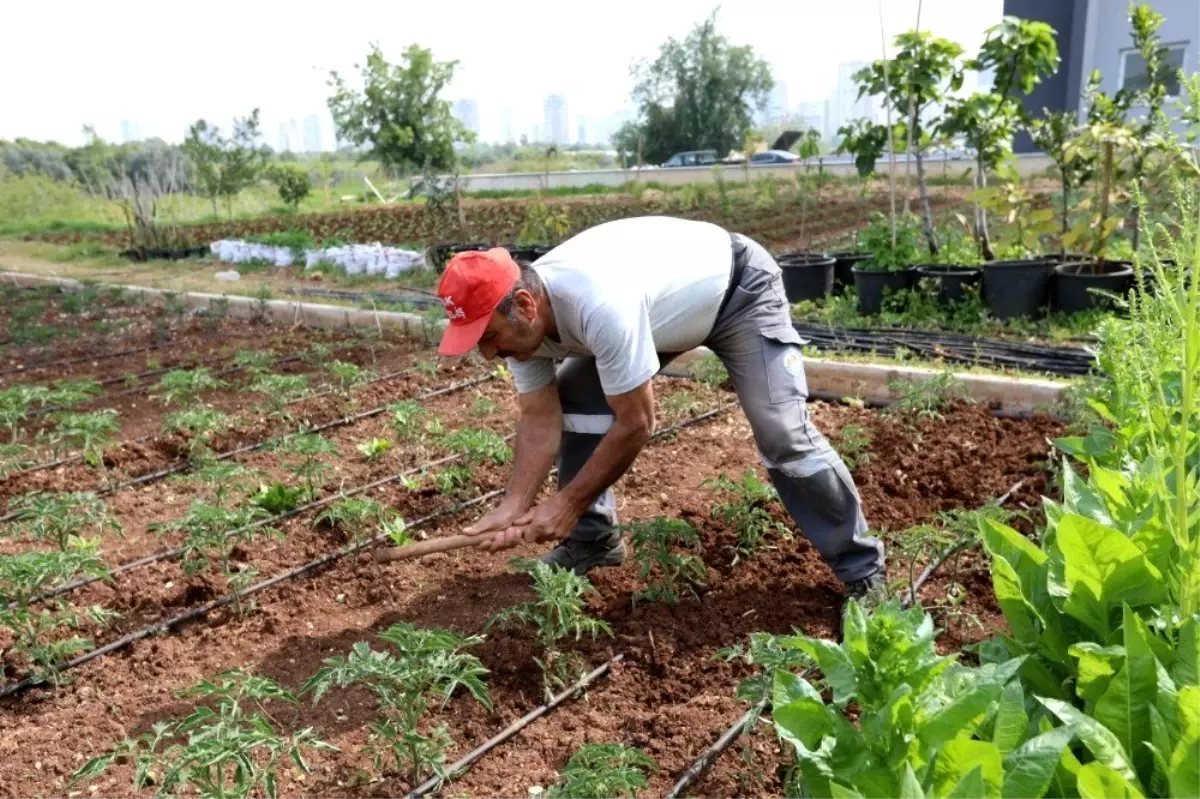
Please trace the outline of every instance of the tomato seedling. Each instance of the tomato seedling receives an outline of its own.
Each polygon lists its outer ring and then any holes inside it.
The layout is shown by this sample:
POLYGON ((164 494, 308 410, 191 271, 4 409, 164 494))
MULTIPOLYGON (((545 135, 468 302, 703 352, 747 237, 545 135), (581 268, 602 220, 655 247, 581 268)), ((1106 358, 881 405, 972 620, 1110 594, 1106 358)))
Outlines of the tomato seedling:
POLYGON ((766 506, 778 500, 778 495, 773 486, 761 480, 753 469, 746 469, 739 482, 732 481, 723 472, 716 478, 707 479, 700 484, 712 492, 729 495, 733 501, 717 504, 711 509, 712 517, 720 519, 734 530, 739 540, 730 548, 734 554, 734 564, 752 556, 764 547, 768 534, 773 532, 790 539, 790 532, 784 524, 774 520, 766 506))
POLYGON ((121 535, 122 529, 118 521, 111 516, 105 503, 92 492, 36 492, 16 498, 12 504, 12 510, 21 514, 12 527, 15 531, 34 540, 52 543, 62 551, 67 551, 72 539, 88 532, 101 536, 108 529, 121 535))
POLYGON ((650 520, 634 522, 623 527, 630 535, 634 560, 638 564, 639 578, 647 586, 633 595, 634 604, 640 599, 665 602, 670 605, 678 604, 680 591, 685 590, 694 597, 696 586, 705 585, 706 573, 703 560, 694 553, 699 550, 701 545, 699 533, 693 526, 680 520, 658 517, 650 520), (680 553, 675 550, 683 548, 691 551, 680 553))
POLYGON ((570 758, 560 774, 560 782, 546 790, 546 799, 609 799, 613 797, 628 797, 636 799, 638 791, 648 786, 647 773, 657 773, 659 769, 655 761, 638 749, 616 744, 583 744, 570 758))

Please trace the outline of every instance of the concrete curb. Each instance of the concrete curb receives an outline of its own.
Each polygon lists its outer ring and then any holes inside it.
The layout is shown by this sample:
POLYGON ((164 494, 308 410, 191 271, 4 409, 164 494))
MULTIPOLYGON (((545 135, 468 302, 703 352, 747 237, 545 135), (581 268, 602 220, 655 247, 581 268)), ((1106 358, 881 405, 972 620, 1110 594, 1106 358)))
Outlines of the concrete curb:
MULTIPOLYGON (((279 323, 299 323, 323 328, 380 326, 395 329, 408 336, 420 338, 442 331, 446 320, 428 321, 416 314, 385 311, 370 311, 321 304, 278 300, 260 301, 254 298, 194 292, 172 292, 135 285, 103 284, 118 285, 127 291, 139 293, 154 301, 165 303, 167 293, 193 308, 209 309, 215 301, 228 300, 230 315, 239 318, 255 318, 263 313, 279 323)), ((856 397, 870 404, 887 405, 896 400, 888 385, 895 380, 928 381, 943 372, 936 369, 880 364, 857 363, 817 358, 804 358, 810 397, 837 402, 845 397, 856 397)), ((983 403, 1004 415, 1027 415, 1062 401, 1068 384, 1046 380, 966 373, 955 373, 975 401, 983 403)), ((0 278, 22 286, 57 285, 73 290, 84 287, 80 280, 14 272, 0 272, 0 278)), ((700 347, 680 355, 663 373, 678 376, 688 376, 687 363, 713 353, 705 347, 700 347)))
MULTIPOLYGON (((941 374, 943 370, 882 364, 857 363, 805 357, 805 369, 810 397, 836 402, 846 397, 860 398, 868 404, 889 405, 897 399, 888 385, 895 380, 927 381, 941 374)), ((966 373, 954 373, 956 378, 963 383, 972 399, 985 404, 1004 415, 1027 415, 1062 401, 1068 384, 1046 380, 966 373)), ((665 370, 666 374, 687 375, 687 363, 713 353, 704 346, 682 354, 665 370)))

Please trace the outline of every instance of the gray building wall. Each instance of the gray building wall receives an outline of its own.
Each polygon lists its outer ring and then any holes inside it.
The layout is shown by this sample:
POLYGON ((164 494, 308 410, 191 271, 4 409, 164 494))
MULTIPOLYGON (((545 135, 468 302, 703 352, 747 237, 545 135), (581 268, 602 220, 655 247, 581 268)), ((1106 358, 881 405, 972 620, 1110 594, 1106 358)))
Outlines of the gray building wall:
MULTIPOLYGON (((1084 82, 1094 67, 1100 69, 1102 74, 1101 89, 1108 94, 1114 94, 1120 87, 1122 53, 1133 48, 1128 16, 1129 0, 1089 0, 1082 60, 1084 82)), ((1186 43, 1184 55, 1184 71, 1190 74, 1197 71, 1200 48, 1200 0, 1152 0, 1151 5, 1166 18, 1158 34, 1163 45, 1186 43)))

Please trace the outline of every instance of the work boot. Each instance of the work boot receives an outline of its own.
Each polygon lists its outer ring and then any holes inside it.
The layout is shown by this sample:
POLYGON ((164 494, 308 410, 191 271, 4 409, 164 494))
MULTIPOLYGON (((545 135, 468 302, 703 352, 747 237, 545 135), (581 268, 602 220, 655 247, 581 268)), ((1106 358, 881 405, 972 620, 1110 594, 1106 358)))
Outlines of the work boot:
POLYGON ((845 584, 845 595, 841 605, 838 619, 839 631, 844 618, 847 604, 850 599, 856 600, 863 612, 867 615, 878 605, 886 601, 886 588, 885 575, 881 572, 876 572, 868 576, 845 584))
POLYGON ((539 557, 538 560, 549 565, 572 570, 578 575, 583 576, 592 568, 603 566, 616 566, 623 562, 625 554, 625 546, 619 533, 590 541, 580 541, 568 538, 549 552, 539 557))

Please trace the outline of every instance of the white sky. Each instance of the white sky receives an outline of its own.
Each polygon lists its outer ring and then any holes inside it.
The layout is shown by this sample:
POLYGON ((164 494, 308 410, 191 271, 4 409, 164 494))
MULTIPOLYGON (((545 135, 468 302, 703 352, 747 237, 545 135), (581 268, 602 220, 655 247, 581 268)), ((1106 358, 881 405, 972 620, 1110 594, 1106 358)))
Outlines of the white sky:
MULTIPOLYGON (((24 137, 82 144, 82 124, 92 123, 103 138, 119 141, 121 120, 135 121, 141 135, 179 141, 190 123, 200 116, 227 128, 231 118, 261 107, 265 141, 274 147, 280 122, 319 112, 325 148, 333 142, 325 105, 327 73, 334 68, 346 75, 376 41, 392 60, 411 42, 431 48, 436 59, 461 61, 447 99, 475 98, 485 141, 502 137, 505 108, 511 107, 517 136, 542 122, 542 103, 549 93, 567 95, 572 139, 579 115, 595 120, 630 106, 631 63, 653 57, 668 36, 682 37, 716 5, 715 0, 612 0, 596 3, 457 0, 325 1, 302 3, 214 0, 199 3, 69 0, 42 3, 1 0, 0 5, 0 140, 24 137)), ((879 6, 882 1, 887 38, 915 24, 919 0, 728 0, 718 14, 718 29, 737 44, 748 44, 771 63, 776 80, 785 83, 789 105, 823 99, 835 85, 837 63, 880 57, 879 6)), ((975 51, 985 28, 999 21, 1003 0, 922 0, 921 26, 975 51)))

